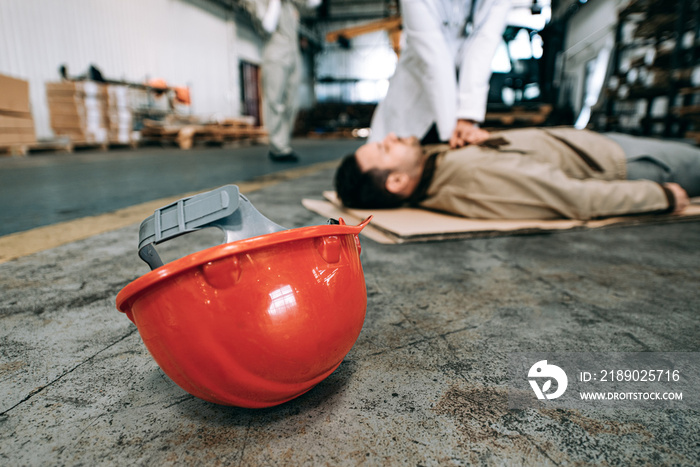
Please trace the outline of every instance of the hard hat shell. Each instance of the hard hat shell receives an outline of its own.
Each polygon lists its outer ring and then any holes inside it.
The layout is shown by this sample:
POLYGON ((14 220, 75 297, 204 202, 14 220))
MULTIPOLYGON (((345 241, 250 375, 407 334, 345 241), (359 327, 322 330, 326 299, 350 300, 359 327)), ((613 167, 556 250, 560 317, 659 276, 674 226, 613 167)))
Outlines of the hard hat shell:
POLYGON ((360 249, 358 234, 370 219, 357 226, 339 225, 322 225, 282 231, 215 246, 189 255, 160 267, 135 280, 122 289, 117 296, 117 307, 136 325, 145 345, 162 370, 180 387, 197 397, 214 403, 252 408, 267 407, 283 403, 308 391, 334 371, 354 344, 363 326, 367 303, 364 277, 359 257, 360 249))

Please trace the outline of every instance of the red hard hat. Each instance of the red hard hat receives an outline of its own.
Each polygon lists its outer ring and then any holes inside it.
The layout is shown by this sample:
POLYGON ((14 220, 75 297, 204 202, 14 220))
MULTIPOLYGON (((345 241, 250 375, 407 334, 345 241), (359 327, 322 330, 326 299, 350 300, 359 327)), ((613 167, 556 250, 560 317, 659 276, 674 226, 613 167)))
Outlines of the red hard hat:
POLYGON ((357 339, 364 322, 366 307, 366 288, 361 264, 358 235, 370 219, 357 226, 344 225, 341 218, 341 224, 314 226, 275 232, 220 245, 197 252, 157 268, 124 287, 117 296, 117 306, 137 327, 145 345, 163 371, 178 385, 195 396, 214 403, 253 408, 269 407, 288 401, 306 392, 328 376, 338 367, 357 339))

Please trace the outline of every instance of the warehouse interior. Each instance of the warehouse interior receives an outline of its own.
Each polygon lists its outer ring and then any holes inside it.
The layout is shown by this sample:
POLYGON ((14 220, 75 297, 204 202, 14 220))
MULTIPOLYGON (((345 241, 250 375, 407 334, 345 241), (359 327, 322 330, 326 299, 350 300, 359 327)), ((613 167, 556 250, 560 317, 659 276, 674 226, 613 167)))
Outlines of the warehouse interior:
MULTIPOLYGON (((402 30, 402 0, 324 0, 315 8, 299 8, 298 44, 302 60, 291 144, 299 160, 284 163, 269 157, 270 131, 263 107, 262 72, 265 39, 256 22, 256 0, 123 0, 119 2, 8 0, 0 2, 0 291, 0 459, 4 465, 111 465, 127 463, 169 465, 696 465, 700 454, 700 352, 700 198, 692 198, 683 215, 665 213, 585 221, 471 221, 442 213, 344 209, 334 196, 333 177, 342 159, 370 141, 373 114, 386 95, 406 42, 402 30), (332 232, 311 240, 325 262, 339 244, 357 256, 362 292, 327 291, 341 275, 315 268, 313 282, 270 291, 270 317, 309 298, 325 315, 305 324, 299 348, 309 344, 315 357, 333 353, 315 341, 352 341, 334 367, 310 387, 272 405, 226 403, 197 392, 177 360, 165 364, 151 344, 159 332, 124 310, 137 300, 118 298, 159 275, 143 262, 144 219, 164 223, 162 214, 227 184, 236 186, 246 203, 280 228, 332 232), (514 408, 525 393, 512 381, 514 362, 523 355, 543 361, 584 355, 601 368, 636 358, 658 358, 665 372, 676 361, 682 378, 642 390, 684 391, 678 403, 577 404, 548 400, 514 408), (357 301, 362 318, 355 337, 323 335, 336 315, 357 301)), ((493 59, 483 129, 492 133, 516 129, 573 127, 700 146, 700 0, 513 0, 493 59)), ((244 327, 252 336, 254 298, 285 264, 294 270, 294 285, 309 275, 290 248, 265 263, 266 270, 228 306, 237 323, 223 342, 192 326, 177 337, 185 355, 204 355, 192 365, 205 377, 247 372, 240 362, 217 362, 229 345, 253 356, 261 342, 233 337, 244 327)), ((168 268, 221 246, 221 232, 208 227, 157 246, 168 268)), ((293 348, 273 358, 274 369, 265 373, 266 353, 299 329, 300 324, 259 351, 253 373, 274 379, 295 365, 293 348)), ((182 310, 200 324, 216 319, 211 308, 182 310)), ((218 262, 209 260, 195 275, 203 285, 218 262)), ((583 374, 567 368, 570 389, 584 384, 583 374)), ((168 311, 191 299, 174 290, 168 311)), ((247 280, 245 268, 235 259, 234 280, 247 280)), ((166 317, 163 329, 177 329, 176 317, 166 317)), ((205 301, 224 301, 221 289, 205 301)), ((292 383, 280 376, 275 391, 292 383)), ((232 236, 251 246, 255 239, 232 236)))

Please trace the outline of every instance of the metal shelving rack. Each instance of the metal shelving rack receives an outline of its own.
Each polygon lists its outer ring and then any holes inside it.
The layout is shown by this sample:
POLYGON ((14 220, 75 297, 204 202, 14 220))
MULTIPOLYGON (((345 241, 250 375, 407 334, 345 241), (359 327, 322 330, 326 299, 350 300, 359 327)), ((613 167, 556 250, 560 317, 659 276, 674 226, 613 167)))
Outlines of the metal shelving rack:
POLYGON ((681 138, 692 138, 700 142, 700 23, 700 0, 632 0, 619 14, 616 35, 616 44, 612 60, 612 68, 607 90, 605 104, 593 120, 596 129, 637 134, 681 138))

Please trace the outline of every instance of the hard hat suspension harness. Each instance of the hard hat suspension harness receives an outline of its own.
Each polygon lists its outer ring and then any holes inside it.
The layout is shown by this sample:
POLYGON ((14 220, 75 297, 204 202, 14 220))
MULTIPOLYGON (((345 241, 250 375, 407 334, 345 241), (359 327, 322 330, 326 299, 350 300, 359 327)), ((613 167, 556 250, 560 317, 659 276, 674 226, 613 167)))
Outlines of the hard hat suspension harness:
POLYGON ((262 215, 238 189, 236 185, 227 185, 211 191, 182 199, 158 209, 141 223, 139 231, 138 255, 153 270, 164 265, 154 246, 155 245, 184 234, 208 227, 217 227, 225 233, 225 243, 228 243, 260 235, 287 230, 262 215))

